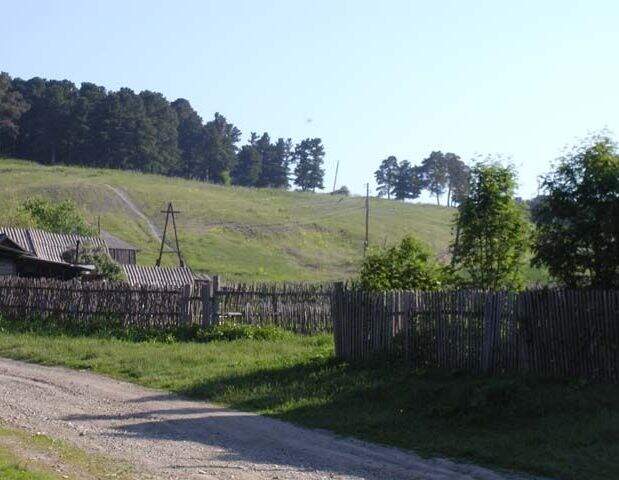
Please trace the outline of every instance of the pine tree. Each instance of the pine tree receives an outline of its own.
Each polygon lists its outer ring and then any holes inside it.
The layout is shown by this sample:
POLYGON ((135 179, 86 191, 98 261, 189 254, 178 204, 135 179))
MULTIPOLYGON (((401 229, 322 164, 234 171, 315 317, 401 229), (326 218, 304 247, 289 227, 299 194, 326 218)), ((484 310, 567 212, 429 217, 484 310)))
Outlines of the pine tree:
POLYGON ((309 138, 300 142, 295 148, 295 160, 296 162, 294 183, 301 188, 302 191, 314 191, 317 189, 323 189, 324 173, 322 167, 325 152, 320 138, 309 139, 309 138))
POLYGON ((379 169, 374 173, 378 188, 378 193, 379 197, 385 196, 390 199, 394 189, 400 172, 398 162, 396 156, 389 156, 381 162, 379 169))
POLYGON ((0 72, 0 153, 13 153, 19 133, 19 122, 21 115, 31 107, 24 99, 21 93, 20 93, 13 88, 11 76, 4 72, 0 72))
POLYGON ((170 104, 176 113, 178 120, 178 147, 180 151, 181 159, 180 165, 175 174, 183 176, 187 178, 192 178, 196 169, 199 164, 203 163, 204 153, 204 128, 202 119, 187 100, 180 98, 170 104))
POLYGON ((256 147, 250 144, 243 146, 238 154, 238 160, 232 174, 232 180, 234 184, 245 186, 256 186, 260 178, 262 170, 262 157, 256 147))
POLYGON ((105 88, 91 83, 82 83, 69 120, 67 133, 69 146, 66 158, 62 158, 64 163, 73 164, 91 164, 97 156, 97 150, 94 144, 96 136, 96 127, 94 124, 94 116, 97 109, 105 99, 107 95, 105 88))
POLYGON ((241 132, 235 126, 228 122, 223 115, 216 113, 214 119, 206 124, 204 129, 205 147, 205 155, 202 164, 198 166, 197 178, 209 180, 218 183, 226 184, 230 182, 231 172, 234 168, 236 161, 236 154, 237 150, 236 143, 240 140, 241 132))
POLYGON ((78 95, 77 89, 73 83, 68 81, 45 80, 40 78, 34 78, 27 81, 19 79, 14 80, 14 86, 32 107, 20 119, 20 133, 17 150, 19 155, 28 158, 44 163, 59 163, 64 161, 68 156, 72 143, 67 134, 73 107, 78 95))
POLYGON ((165 174, 178 171, 180 164, 180 152, 178 148, 178 130, 179 122, 175 111, 161 93, 147 91, 143 91, 139 95, 143 102, 146 122, 146 128, 151 137, 140 153, 143 162, 146 167, 143 171, 165 174))
POLYGON ((273 154, 270 165, 268 166, 269 170, 270 186, 274 188, 283 188, 285 189, 289 187, 290 165, 293 154, 292 141, 289 137, 288 139, 279 138, 273 148, 273 154))

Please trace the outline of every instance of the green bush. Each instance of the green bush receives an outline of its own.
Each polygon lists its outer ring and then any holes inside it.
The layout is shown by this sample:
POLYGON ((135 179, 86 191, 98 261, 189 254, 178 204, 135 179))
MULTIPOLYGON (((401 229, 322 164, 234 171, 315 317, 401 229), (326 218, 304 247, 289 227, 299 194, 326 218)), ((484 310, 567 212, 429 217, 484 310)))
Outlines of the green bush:
POLYGON ((121 266, 111 258, 109 254, 101 247, 95 247, 89 244, 84 244, 80 246, 78 253, 74 247, 62 253, 62 259, 69 263, 76 263, 82 265, 94 265, 96 269, 96 273, 111 281, 122 281, 126 279, 121 266), (76 260, 76 252, 78 258, 76 260))
POLYGON ((89 227, 82 213, 76 204, 71 200, 65 200, 58 202, 53 202, 43 198, 37 197, 33 197, 25 200, 18 208, 21 216, 25 218, 29 218, 29 226, 55 233, 72 234, 77 234, 87 236, 94 234, 93 228, 89 227))
POLYGON ((408 236, 403 239, 399 245, 387 248, 370 250, 363 262, 360 275, 360 284, 363 289, 373 291, 406 290, 436 290, 444 287, 448 278, 446 270, 438 263, 427 246, 415 238, 408 236))

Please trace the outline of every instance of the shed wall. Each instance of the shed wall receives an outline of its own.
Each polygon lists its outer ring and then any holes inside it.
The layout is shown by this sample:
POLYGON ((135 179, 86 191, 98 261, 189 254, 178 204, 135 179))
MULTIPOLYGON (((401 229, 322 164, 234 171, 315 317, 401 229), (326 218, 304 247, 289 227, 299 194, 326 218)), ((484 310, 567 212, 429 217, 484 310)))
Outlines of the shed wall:
POLYGON ((16 267, 13 259, 0 257, 0 276, 9 276, 16 275, 16 267))

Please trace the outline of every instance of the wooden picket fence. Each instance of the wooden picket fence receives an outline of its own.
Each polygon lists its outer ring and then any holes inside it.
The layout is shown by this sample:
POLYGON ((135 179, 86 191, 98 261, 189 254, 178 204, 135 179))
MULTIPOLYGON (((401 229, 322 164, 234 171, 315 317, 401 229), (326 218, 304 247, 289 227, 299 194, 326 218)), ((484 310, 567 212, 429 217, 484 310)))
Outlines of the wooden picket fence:
POLYGON ((9 317, 53 317, 81 322, 86 322, 108 318, 127 326, 167 329, 195 324, 205 327, 227 322, 264 326, 271 325, 304 334, 311 334, 332 331, 330 304, 332 285, 289 283, 276 284, 258 283, 254 284, 224 283, 216 276, 213 281, 205 281, 179 288, 175 287, 165 288, 149 286, 137 287, 122 283, 64 281, 10 277, 0 277, 0 314, 9 317))
POLYGON ((333 290, 333 284, 289 283, 223 283, 215 276, 212 282, 205 282, 201 294, 205 321, 215 322, 230 321, 238 323, 262 326, 275 326, 301 334, 313 334, 332 331, 331 299, 333 290))
POLYGON ((49 317, 84 322, 111 320, 129 326, 166 329, 195 324, 206 326, 230 322, 255 325, 273 325, 303 334, 334 331, 336 357, 348 360, 364 360, 382 356, 400 357, 418 368, 460 369, 476 373, 527 372, 548 376, 581 377, 619 382, 619 291, 572 290, 538 290, 519 293, 468 291, 424 292, 366 292, 348 288, 343 285, 223 283, 219 278, 182 288, 134 287, 121 283, 87 283, 0 277, 0 314, 9 318, 49 317))
POLYGON ((404 358, 417 368, 460 369, 476 373, 528 372, 545 376, 566 377, 582 377, 619 382, 619 291, 572 290, 540 290, 517 293, 469 291, 415 292, 394 292, 374 293, 347 289, 335 284, 332 307, 336 354, 341 359, 362 360, 381 355, 404 358))
POLYGON ((74 322, 86 322, 106 319, 128 326, 168 329, 181 325, 190 324, 192 320, 190 309, 190 287, 178 288, 146 287, 138 288, 122 283, 99 282, 83 283, 76 281, 65 282, 57 280, 8 277, 0 277, 0 314, 10 318, 53 317, 60 320, 70 320, 74 322))

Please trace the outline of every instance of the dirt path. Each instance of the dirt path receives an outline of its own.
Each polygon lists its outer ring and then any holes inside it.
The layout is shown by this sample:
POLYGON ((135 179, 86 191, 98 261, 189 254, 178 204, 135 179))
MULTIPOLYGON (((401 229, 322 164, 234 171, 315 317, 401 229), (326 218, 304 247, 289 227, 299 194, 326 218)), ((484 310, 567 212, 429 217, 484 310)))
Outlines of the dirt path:
POLYGON ((119 188, 106 184, 106 186, 116 194, 119 198, 132 212, 132 213, 138 217, 146 223, 150 231, 152 236, 159 242, 161 242, 162 232, 137 206, 124 191, 119 188))
POLYGON ((253 479, 306 480, 329 479, 432 479, 436 480, 457 479, 501 480, 520 478, 512 475, 494 473, 486 469, 439 459, 426 460, 409 453, 353 440, 338 438, 328 433, 305 429, 272 419, 222 408, 203 402, 186 400, 167 393, 151 390, 86 372, 30 364, 0 358, 0 418, 13 425, 70 441, 81 448, 130 462, 140 471, 155 473, 159 479, 253 479))

